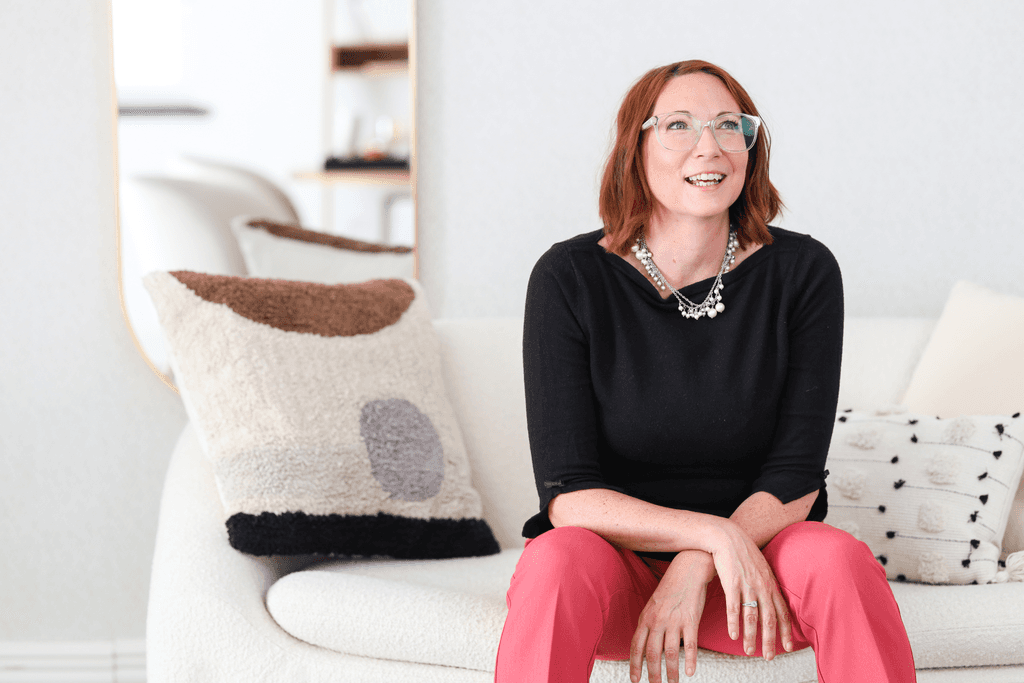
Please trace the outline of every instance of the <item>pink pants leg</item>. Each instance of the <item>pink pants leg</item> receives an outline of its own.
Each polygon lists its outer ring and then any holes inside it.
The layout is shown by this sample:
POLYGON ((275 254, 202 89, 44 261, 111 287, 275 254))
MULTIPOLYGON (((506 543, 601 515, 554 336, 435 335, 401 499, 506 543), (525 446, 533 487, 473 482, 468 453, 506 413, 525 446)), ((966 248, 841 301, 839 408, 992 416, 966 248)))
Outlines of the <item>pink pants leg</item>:
MULTIPOLYGON (((586 683, 596 659, 628 659, 630 643, 641 612, 659 582, 655 574, 635 553, 617 548, 589 530, 563 526, 529 541, 513 575, 507 598, 509 612, 499 646, 495 679, 497 683, 586 683)), ((784 529, 762 551, 773 570, 793 618, 794 649, 814 648, 820 683, 863 681, 905 683, 916 681, 913 657, 901 616, 882 569, 866 545, 844 532, 819 522, 800 522, 784 529)), ((728 637, 724 595, 717 577, 709 586, 697 641, 701 648, 742 656, 742 642, 728 637)), ((760 636, 754 656, 762 656, 760 636)), ((782 652, 780 636, 775 651, 782 652)))

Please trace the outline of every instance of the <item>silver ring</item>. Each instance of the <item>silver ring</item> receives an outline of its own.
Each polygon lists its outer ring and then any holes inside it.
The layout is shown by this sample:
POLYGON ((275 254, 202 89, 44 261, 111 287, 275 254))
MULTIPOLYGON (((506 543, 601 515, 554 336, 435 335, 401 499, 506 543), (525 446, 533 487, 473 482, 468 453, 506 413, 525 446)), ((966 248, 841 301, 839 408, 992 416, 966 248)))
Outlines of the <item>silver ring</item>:
POLYGON ((740 603, 744 607, 752 607, 757 608, 758 604, 756 600, 755 601, 740 603))

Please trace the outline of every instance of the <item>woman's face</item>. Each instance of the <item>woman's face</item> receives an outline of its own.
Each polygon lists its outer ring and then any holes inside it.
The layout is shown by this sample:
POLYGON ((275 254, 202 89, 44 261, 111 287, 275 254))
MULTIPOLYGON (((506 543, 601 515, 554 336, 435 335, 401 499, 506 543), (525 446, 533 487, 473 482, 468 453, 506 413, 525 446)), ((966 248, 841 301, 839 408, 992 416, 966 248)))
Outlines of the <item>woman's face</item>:
MULTIPOLYGON (((744 185, 748 152, 732 153, 722 152, 709 128, 704 129, 697 144, 690 151, 669 151, 660 144, 653 127, 647 130, 642 149, 647 178, 654 197, 654 219, 671 222, 695 218, 707 219, 723 216, 728 223, 728 210, 741 193, 744 185), (693 184, 694 177, 702 172, 725 175, 719 183, 703 186, 693 184)), ((656 115, 679 111, 688 112, 701 121, 708 121, 725 112, 742 113, 737 102, 717 77, 702 72, 672 78, 666 85, 653 108, 656 115)))

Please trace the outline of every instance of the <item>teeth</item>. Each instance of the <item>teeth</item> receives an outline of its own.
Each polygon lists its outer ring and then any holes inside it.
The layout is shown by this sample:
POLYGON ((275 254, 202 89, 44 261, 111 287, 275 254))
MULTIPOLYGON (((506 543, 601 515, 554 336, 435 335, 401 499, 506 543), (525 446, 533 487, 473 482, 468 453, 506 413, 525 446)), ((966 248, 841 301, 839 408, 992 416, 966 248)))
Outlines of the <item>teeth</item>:
POLYGON ((714 185, 723 180, 725 176, 723 174, 711 173, 700 173, 686 178, 687 181, 699 187, 704 187, 714 185))

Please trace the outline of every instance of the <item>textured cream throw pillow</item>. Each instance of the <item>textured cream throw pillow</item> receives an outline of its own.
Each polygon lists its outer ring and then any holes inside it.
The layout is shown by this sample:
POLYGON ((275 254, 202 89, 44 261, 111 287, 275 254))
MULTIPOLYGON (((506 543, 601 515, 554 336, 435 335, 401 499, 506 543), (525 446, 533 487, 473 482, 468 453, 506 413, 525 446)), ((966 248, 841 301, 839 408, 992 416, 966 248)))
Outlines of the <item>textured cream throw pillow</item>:
POLYGON ((298 280, 328 284, 356 283, 372 279, 401 278, 413 278, 415 269, 415 253, 411 247, 382 245, 309 230, 296 225, 291 225, 245 216, 236 216, 232 221, 231 226, 244 259, 248 274, 253 277, 298 280))
POLYGON ((214 469, 232 547, 255 555, 300 554, 386 555, 398 558, 434 558, 494 554, 500 549, 482 514, 481 498, 471 485, 469 462, 443 383, 438 345, 421 288, 414 281, 376 280, 350 286, 209 275, 179 271, 150 273, 145 280, 172 349, 172 363, 187 411, 214 469))
POLYGON ((961 415, 1008 414, 1024 410, 1024 298, 1001 294, 974 284, 961 281, 954 285, 943 311, 914 372, 902 403, 912 411, 950 418, 961 415))
POLYGON ((829 510, 825 522, 845 530, 869 545, 890 579, 941 584, 985 583, 1022 579, 1021 555, 1006 558, 1009 571, 1000 571, 1000 544, 1024 468, 1024 418, 1017 416, 971 416, 946 420, 894 410, 873 413, 847 411, 838 415, 828 457, 829 510))

